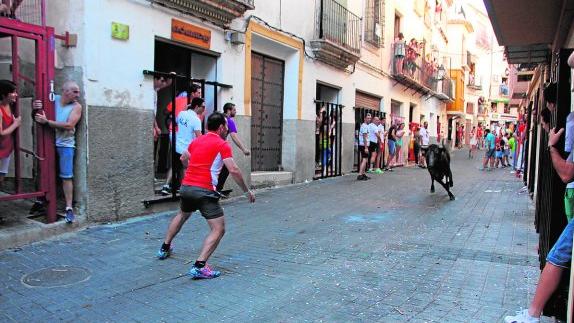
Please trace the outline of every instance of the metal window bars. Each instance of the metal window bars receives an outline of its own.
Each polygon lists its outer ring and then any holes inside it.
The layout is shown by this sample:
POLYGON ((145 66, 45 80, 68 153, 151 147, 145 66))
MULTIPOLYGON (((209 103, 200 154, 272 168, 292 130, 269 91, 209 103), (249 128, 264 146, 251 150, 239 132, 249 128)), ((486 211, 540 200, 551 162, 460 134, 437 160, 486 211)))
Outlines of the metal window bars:
POLYGON ((319 101, 315 101, 316 109, 315 153, 315 174, 314 179, 318 179, 338 176, 342 176, 342 119, 343 105, 319 101))

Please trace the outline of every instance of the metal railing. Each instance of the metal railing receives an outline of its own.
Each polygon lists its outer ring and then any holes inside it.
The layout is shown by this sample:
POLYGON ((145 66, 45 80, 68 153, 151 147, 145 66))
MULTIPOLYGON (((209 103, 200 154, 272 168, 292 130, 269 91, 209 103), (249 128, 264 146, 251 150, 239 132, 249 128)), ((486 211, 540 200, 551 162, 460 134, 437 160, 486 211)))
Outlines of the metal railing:
POLYGON ((335 104, 321 101, 316 101, 316 116, 317 114, 315 153, 315 179, 338 176, 342 175, 342 110, 343 106, 339 104, 335 104))
POLYGON ((453 93, 453 80, 449 78, 444 78, 441 83, 442 83, 441 87, 440 92, 452 99, 454 98, 453 93))
POLYGON ((397 56, 394 56, 393 61, 393 74, 407 77, 428 88, 433 91, 438 91, 438 66, 432 62, 426 60, 419 56, 415 59, 409 59, 397 56))
POLYGON ((360 53, 361 18, 352 13, 343 6, 334 0, 320 0, 320 7, 318 21, 318 38, 328 40, 354 53, 360 53))
POLYGON ((470 73, 467 86, 468 86, 475 89, 482 89, 482 79, 479 77, 474 76, 476 75, 471 74, 470 73))
MULTIPOLYGON (((8 15, 18 20, 25 23, 42 26, 46 26, 46 11, 45 0, 23 0, 17 7, 15 11, 8 15)), ((19 1, 12 1, 13 3, 17 3, 19 1)))

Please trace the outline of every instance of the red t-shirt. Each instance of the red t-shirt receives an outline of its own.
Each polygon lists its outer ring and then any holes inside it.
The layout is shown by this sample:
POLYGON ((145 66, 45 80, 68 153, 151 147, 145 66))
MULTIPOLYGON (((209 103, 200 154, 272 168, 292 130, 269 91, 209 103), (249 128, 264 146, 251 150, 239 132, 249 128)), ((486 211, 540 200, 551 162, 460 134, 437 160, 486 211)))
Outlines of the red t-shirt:
POLYGON ((188 186, 192 186, 199 187, 214 191, 217 185, 219 174, 223 166, 223 159, 232 158, 232 150, 230 145, 217 134, 213 132, 208 132, 207 134, 196 139, 188 146, 188 151, 190 155, 187 169, 182 184, 188 186))

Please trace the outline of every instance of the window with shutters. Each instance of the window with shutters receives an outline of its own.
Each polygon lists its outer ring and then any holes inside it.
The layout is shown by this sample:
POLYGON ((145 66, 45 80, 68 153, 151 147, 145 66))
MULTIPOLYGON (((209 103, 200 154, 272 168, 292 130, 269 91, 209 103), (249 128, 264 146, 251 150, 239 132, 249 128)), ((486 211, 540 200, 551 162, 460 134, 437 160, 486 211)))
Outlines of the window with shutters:
POLYGON ((365 33, 364 37, 365 41, 375 46, 379 47, 383 47, 383 39, 384 17, 384 0, 366 0, 365 25, 365 33))

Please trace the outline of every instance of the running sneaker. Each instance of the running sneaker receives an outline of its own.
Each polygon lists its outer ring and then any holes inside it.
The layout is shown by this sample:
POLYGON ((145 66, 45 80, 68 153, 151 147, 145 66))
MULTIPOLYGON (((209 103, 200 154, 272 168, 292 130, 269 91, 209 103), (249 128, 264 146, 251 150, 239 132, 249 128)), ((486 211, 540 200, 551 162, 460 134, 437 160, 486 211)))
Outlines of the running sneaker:
POLYGON ((66 223, 73 223, 75 219, 75 216, 72 209, 71 208, 67 208, 65 214, 65 219, 66 223))
POLYGON ((524 309, 526 310, 517 311, 515 316, 506 316, 504 320, 505 320, 506 323, 536 323, 540 322, 540 319, 536 317, 530 316, 528 312, 528 309, 524 309))
POLYGON ((210 279, 219 277, 222 273, 220 271, 212 270, 207 264, 202 268, 198 268, 194 266, 190 269, 189 274, 192 278, 193 279, 210 279))
POLYGON ((163 260, 169 257, 170 257, 171 254, 173 250, 173 247, 172 249, 171 246, 169 250, 165 250, 161 248, 160 249, 157 254, 157 256, 159 260, 163 260))
POLYGON ((163 185, 162 189, 161 190, 161 194, 164 195, 170 195, 171 193, 171 189, 169 185, 163 185))
POLYGON ((373 169, 369 169, 365 172, 370 173, 374 173, 374 170, 373 169))
POLYGON ((377 174, 383 174, 384 173, 383 170, 382 170, 379 168, 378 168, 374 170, 374 173, 377 174))

